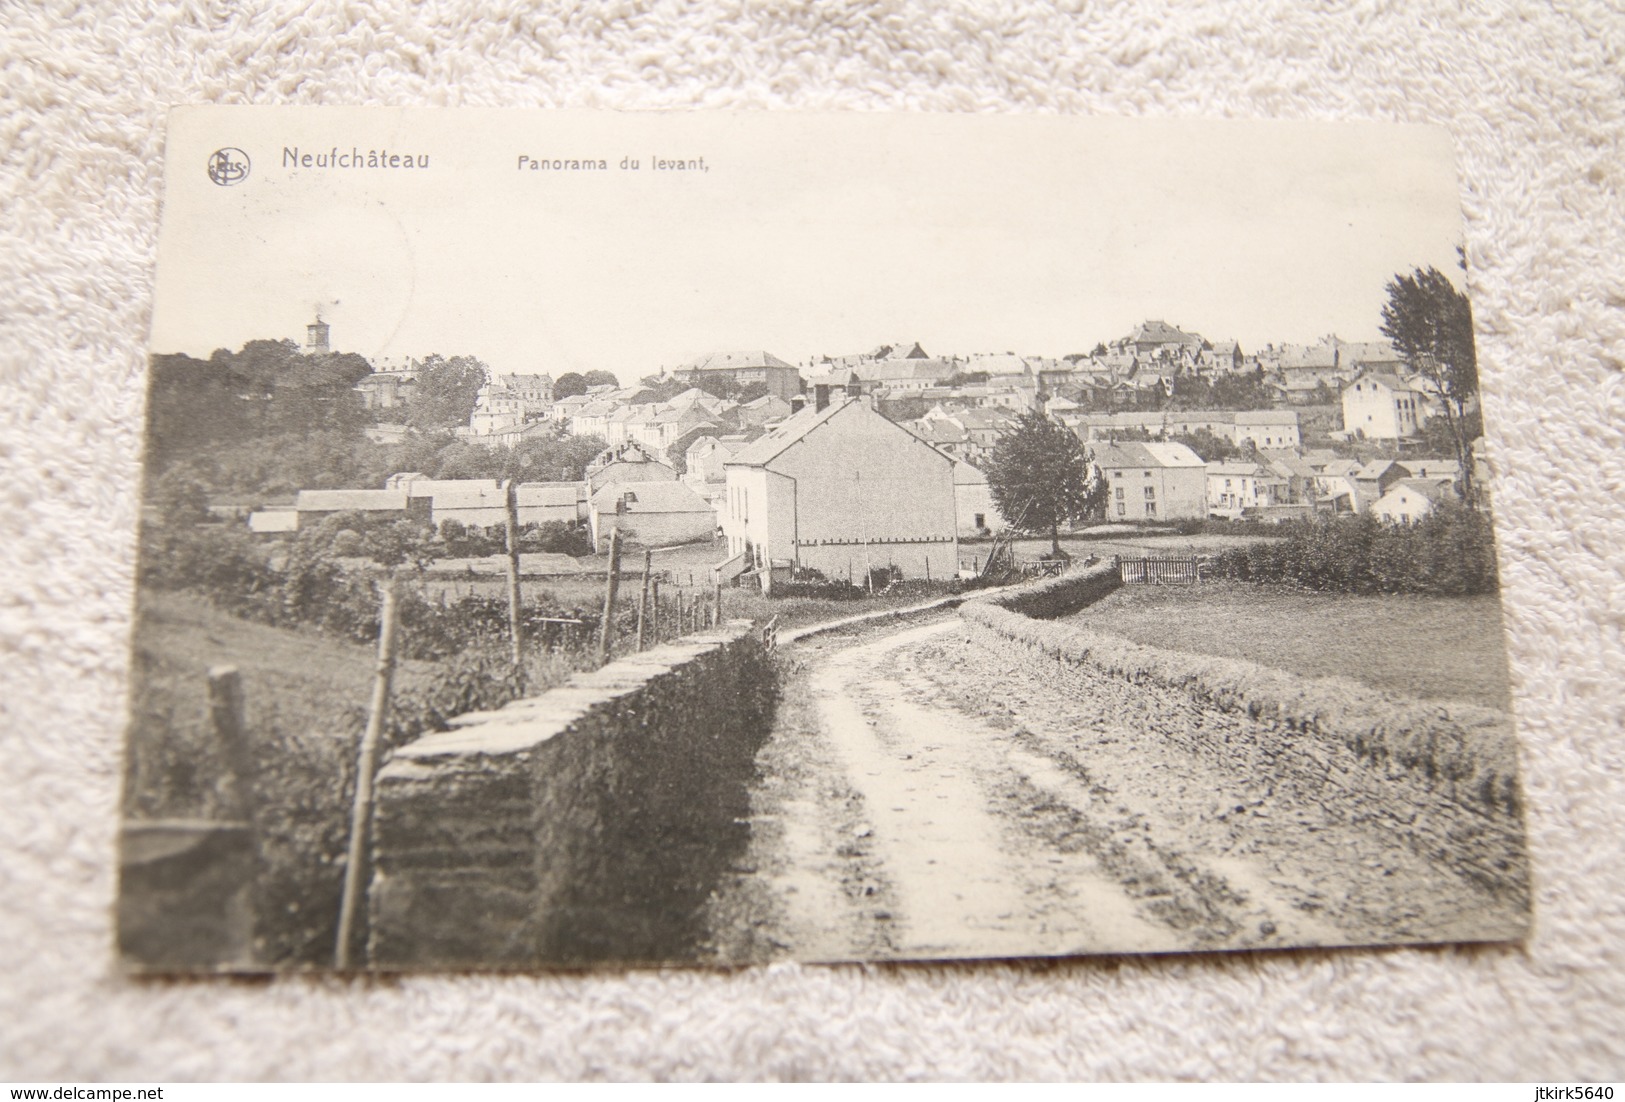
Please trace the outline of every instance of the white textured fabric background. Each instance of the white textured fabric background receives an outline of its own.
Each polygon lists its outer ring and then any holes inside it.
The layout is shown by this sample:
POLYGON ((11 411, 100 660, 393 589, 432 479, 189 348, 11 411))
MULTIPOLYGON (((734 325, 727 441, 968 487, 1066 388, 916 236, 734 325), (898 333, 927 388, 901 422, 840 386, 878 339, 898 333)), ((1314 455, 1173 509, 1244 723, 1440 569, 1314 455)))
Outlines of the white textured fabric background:
POLYGON ((0 654, 0 1078, 906 1078, 1621 1079, 1625 1069, 1625 384, 1625 17, 1618 5, 1404 2, 1234 3, 1162 9, 1149 4, 606 2, 533 9, 513 3, 388 2, 41 4, 0 1, 0 654), (1477 318, 1537 894, 1537 931, 1526 947, 940 966, 771 968, 746 971, 255 982, 129 983, 112 974, 110 915, 143 376, 167 105, 196 102, 979 111, 1409 120, 1444 123, 1456 138, 1477 318))

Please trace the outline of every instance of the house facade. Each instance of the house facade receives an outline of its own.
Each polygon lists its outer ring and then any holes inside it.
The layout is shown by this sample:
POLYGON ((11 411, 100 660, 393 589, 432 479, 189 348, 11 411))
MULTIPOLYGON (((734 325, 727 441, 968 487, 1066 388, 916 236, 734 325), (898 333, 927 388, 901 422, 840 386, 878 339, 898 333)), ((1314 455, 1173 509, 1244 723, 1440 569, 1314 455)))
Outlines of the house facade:
POLYGON ((802 391, 802 382, 799 369, 765 350, 713 352, 675 369, 673 374, 690 386, 700 386, 705 379, 725 378, 741 388, 756 384, 764 385, 768 393, 786 400, 802 391))
POLYGON ((1188 447, 1175 443, 1125 442, 1096 446, 1094 463, 1109 486, 1106 514, 1107 520, 1130 521, 1155 521, 1204 518, 1207 514, 1207 465, 1188 447))
POLYGON ((814 568, 828 578, 849 578, 860 583, 874 567, 896 566, 905 577, 954 577, 958 566, 955 460, 875 411, 867 398, 830 398, 821 390, 820 399, 726 461, 727 490, 722 519, 730 556, 749 555, 747 566, 767 574, 772 567, 814 568))
POLYGON ((1405 478, 1399 480, 1371 506, 1371 513, 1384 523, 1403 525, 1415 524, 1431 513, 1437 504, 1452 492, 1444 482, 1429 479, 1405 478))
POLYGON ((1002 530, 1006 525, 994 501, 990 485, 984 473, 968 463, 957 461, 954 465, 954 489, 957 533, 962 539, 986 536, 1002 530))
POLYGON ((1425 417, 1422 412, 1421 395, 1395 375, 1367 372, 1355 376, 1342 391, 1343 429, 1351 436, 1360 436, 1366 439, 1405 439, 1417 434, 1425 417))
POLYGON ((1242 462, 1217 462, 1206 465, 1206 484, 1209 515, 1238 519, 1248 510, 1257 511, 1291 503, 1290 481, 1266 464, 1242 462))

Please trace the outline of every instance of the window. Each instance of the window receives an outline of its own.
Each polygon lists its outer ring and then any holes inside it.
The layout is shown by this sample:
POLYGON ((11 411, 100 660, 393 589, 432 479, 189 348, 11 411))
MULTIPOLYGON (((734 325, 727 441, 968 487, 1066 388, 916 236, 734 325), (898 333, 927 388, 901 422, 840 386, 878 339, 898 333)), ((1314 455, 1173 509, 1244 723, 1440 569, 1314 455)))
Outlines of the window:
POLYGON ((1119 501, 1117 504, 1117 514, 1121 517, 1126 515, 1126 503, 1119 501))
POLYGON ((1147 517, 1148 516, 1156 516, 1156 502, 1148 501, 1145 507, 1147 517))
POLYGON ((1120 486, 1115 488, 1115 497, 1120 503, 1124 498, 1124 488, 1120 486))
POLYGON ((974 528, 980 529, 985 527, 985 514, 977 513, 973 516, 974 528))
POLYGON ((1155 498, 1155 486, 1146 486, 1144 489, 1144 496, 1149 501, 1155 498))

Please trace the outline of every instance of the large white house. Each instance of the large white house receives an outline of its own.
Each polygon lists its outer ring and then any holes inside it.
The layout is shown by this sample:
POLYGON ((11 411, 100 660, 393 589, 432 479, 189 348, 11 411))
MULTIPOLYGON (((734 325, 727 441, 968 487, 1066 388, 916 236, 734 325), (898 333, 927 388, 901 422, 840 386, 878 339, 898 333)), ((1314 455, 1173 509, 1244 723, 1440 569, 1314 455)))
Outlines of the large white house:
POLYGON ((1350 381, 1342 392, 1343 428, 1351 436, 1361 436, 1366 439, 1402 439, 1416 435, 1425 419, 1422 409, 1422 396, 1394 374, 1363 372, 1350 381))
POLYGON ((731 557, 748 556, 745 567, 758 569, 771 579, 771 567, 815 568, 828 578, 864 579, 871 568, 896 566, 905 577, 954 577, 958 568, 954 459, 875 411, 867 398, 832 398, 820 387, 815 402, 726 460, 727 490, 722 522, 731 557))

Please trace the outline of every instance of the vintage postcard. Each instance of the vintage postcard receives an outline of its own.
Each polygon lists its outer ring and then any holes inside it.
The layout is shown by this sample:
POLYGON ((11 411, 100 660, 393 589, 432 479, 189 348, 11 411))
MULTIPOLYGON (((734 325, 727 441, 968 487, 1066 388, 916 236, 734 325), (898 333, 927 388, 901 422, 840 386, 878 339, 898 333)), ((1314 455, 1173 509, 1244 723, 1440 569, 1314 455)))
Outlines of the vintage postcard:
POLYGON ((171 115, 154 313, 118 910, 118 955, 130 971, 410 970, 946 959, 1520 940, 1530 924, 1530 894, 1477 371, 1450 136, 1425 127, 1015 117, 192 108, 171 115))

